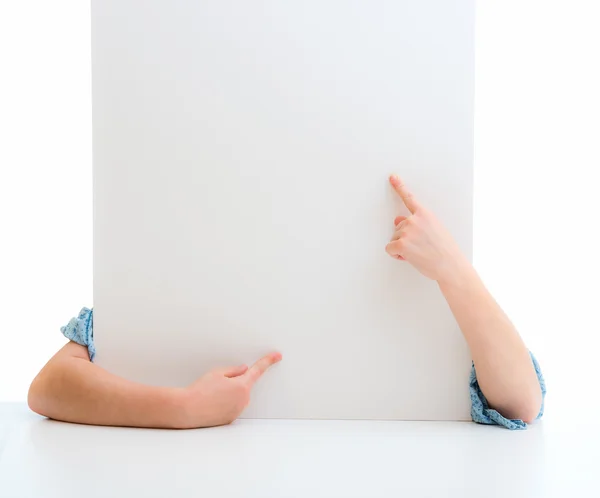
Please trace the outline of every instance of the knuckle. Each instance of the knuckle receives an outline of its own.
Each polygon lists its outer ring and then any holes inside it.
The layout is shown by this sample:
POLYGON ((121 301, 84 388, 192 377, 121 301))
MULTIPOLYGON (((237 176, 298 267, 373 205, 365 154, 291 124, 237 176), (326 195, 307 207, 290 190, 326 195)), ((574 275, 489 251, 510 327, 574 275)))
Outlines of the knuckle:
POLYGON ((240 412, 249 404, 250 400, 250 394, 249 390, 243 393, 242 393, 238 400, 238 411, 240 412))
POLYGON ((402 239, 401 240, 400 238, 388 244, 386 248, 386 252, 392 256, 396 255, 401 251, 403 246, 402 239))
POLYGON ((238 395, 240 399, 244 399, 248 397, 249 397, 251 388, 250 387, 250 386, 245 383, 241 383, 239 386, 238 395))

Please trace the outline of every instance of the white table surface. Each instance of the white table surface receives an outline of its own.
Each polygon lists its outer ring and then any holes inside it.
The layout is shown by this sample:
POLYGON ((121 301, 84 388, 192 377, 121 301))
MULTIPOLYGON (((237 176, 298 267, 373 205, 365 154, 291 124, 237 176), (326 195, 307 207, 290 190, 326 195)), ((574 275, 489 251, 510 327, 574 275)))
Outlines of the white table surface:
POLYGON ((1 498, 142 497, 311 497, 496 497, 600 497, 600 432, 593 423, 578 426, 565 422, 541 422, 519 432, 461 422, 374 422, 241 420, 228 427, 188 431, 148 430, 84 426, 50 421, 34 415, 23 405, 0 404, 0 494, 1 498))

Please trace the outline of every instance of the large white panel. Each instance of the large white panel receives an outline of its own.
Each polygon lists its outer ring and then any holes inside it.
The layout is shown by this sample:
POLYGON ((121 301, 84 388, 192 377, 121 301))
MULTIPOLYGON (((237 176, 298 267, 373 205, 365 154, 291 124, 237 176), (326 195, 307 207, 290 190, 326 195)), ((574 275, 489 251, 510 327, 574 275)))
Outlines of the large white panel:
POLYGON ((389 172, 401 173, 422 201, 438 213, 470 257, 472 220, 473 2, 440 0, 290 1, 95 0, 92 5, 95 250, 94 272, 95 328, 99 364, 129 378, 164 385, 185 385, 213 366, 249 362, 272 349, 281 350, 285 359, 257 385, 247 417, 405 419, 469 419, 468 349, 436 285, 384 253, 394 216, 404 211, 386 182, 389 172))

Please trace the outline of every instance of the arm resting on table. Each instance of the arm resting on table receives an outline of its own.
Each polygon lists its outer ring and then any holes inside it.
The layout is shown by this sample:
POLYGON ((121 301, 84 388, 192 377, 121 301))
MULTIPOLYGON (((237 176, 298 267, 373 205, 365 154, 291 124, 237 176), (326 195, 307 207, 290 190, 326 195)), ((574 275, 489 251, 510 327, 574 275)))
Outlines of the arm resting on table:
POLYGON ((34 412, 53 419, 84 424, 166 428, 179 428, 178 417, 181 412, 180 405, 181 389, 149 386, 126 380, 110 373, 90 361, 87 348, 70 341, 50 359, 31 384, 28 395, 28 405, 34 412))

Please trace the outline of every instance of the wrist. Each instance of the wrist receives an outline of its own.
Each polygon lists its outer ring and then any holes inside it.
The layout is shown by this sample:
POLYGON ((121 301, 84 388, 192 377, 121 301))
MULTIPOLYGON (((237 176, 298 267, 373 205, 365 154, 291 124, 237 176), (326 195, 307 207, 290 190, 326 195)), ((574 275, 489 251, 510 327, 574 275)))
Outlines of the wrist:
POLYGON ((464 256, 452 262, 440 276, 437 280, 437 282, 442 291, 454 288, 466 288, 471 286, 480 280, 478 275, 472 264, 464 256))
POLYGON ((164 426, 173 429, 183 429, 192 428, 192 424, 189 407, 190 403, 189 396, 186 388, 167 388, 168 390, 165 402, 165 409, 164 426))

